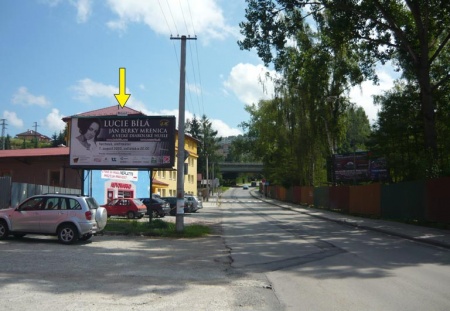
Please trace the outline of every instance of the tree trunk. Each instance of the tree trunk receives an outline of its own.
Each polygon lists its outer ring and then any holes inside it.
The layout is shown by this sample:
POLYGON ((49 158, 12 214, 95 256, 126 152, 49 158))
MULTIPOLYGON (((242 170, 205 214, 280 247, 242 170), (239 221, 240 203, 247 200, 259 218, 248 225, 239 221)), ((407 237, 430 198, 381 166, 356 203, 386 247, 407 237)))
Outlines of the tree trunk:
POLYGON ((426 55, 421 57, 421 63, 418 67, 418 71, 417 73, 420 90, 421 110, 423 115, 424 129, 424 140, 425 150, 430 151, 434 159, 437 159, 437 135, 435 119, 435 106, 433 100, 432 89, 430 79, 430 67, 426 55))

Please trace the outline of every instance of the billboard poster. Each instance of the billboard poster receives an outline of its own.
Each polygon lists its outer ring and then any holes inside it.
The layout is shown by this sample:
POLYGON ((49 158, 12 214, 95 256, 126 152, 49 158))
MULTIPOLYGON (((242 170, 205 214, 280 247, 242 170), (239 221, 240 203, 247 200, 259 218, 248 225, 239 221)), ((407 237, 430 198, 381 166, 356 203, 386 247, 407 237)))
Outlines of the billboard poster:
POLYGON ((359 152, 333 155, 332 160, 332 166, 333 182, 338 183, 366 182, 371 181, 387 181, 389 177, 386 161, 382 158, 371 158, 369 152, 365 151, 359 152))
POLYGON ((89 168, 173 168, 175 160, 175 116, 116 116, 112 117, 97 117, 71 118, 70 147, 70 163, 71 167, 89 168))
POLYGON ((118 170, 102 170, 101 173, 101 178, 104 179, 124 180, 131 181, 138 181, 138 171, 118 170))

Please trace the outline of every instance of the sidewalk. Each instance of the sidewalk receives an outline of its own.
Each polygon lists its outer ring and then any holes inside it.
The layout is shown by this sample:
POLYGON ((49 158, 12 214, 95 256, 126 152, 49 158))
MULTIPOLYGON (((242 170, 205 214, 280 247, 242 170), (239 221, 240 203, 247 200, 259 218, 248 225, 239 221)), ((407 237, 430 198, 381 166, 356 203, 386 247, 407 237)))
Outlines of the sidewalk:
POLYGON ((395 236, 401 237, 410 240, 429 244, 450 249, 450 230, 444 230, 413 225, 405 224, 397 222, 377 219, 373 219, 365 218, 342 214, 336 212, 315 208, 307 208, 303 206, 295 204, 262 197, 254 190, 249 191, 253 197, 274 205, 298 211, 311 216, 347 225, 353 226, 358 228, 372 230, 395 236))

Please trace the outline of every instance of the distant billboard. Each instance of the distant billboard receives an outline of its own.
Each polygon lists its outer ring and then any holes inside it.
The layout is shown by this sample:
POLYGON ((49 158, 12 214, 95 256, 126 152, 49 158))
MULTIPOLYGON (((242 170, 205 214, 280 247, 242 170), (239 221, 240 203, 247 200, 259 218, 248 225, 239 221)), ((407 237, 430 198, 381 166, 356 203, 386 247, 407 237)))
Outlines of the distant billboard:
POLYGON ((369 152, 365 151, 361 152, 341 154, 333 154, 331 164, 332 182, 338 183, 366 182, 371 181, 386 181, 389 179, 389 175, 386 162, 384 158, 375 158, 371 157, 369 152))
POLYGON ((70 163, 71 167, 88 168, 173 168, 175 160, 175 116, 115 116, 111 117, 88 117, 71 119, 70 152, 70 163))

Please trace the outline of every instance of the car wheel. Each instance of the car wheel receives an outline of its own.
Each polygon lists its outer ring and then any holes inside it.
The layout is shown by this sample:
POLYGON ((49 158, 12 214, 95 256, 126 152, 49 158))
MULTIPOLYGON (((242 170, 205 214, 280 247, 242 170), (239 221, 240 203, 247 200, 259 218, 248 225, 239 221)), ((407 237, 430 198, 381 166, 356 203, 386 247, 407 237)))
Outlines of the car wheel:
POLYGON ((93 234, 90 233, 88 234, 83 235, 80 239, 82 241, 87 241, 92 238, 93 234))
POLYGON ((152 218, 157 218, 159 215, 157 211, 153 210, 152 213, 152 218))
POLYGON ((71 224, 64 224, 59 228, 58 233, 58 239, 61 243, 66 244, 71 244, 75 243, 78 239, 78 232, 75 226, 71 224))
POLYGON ((7 225, 5 221, 4 220, 0 220, 0 240, 3 239, 7 238, 9 234, 9 230, 7 225))
POLYGON ((135 213, 133 211, 129 211, 128 213, 127 211, 127 218, 130 219, 134 219, 135 217, 135 213))

